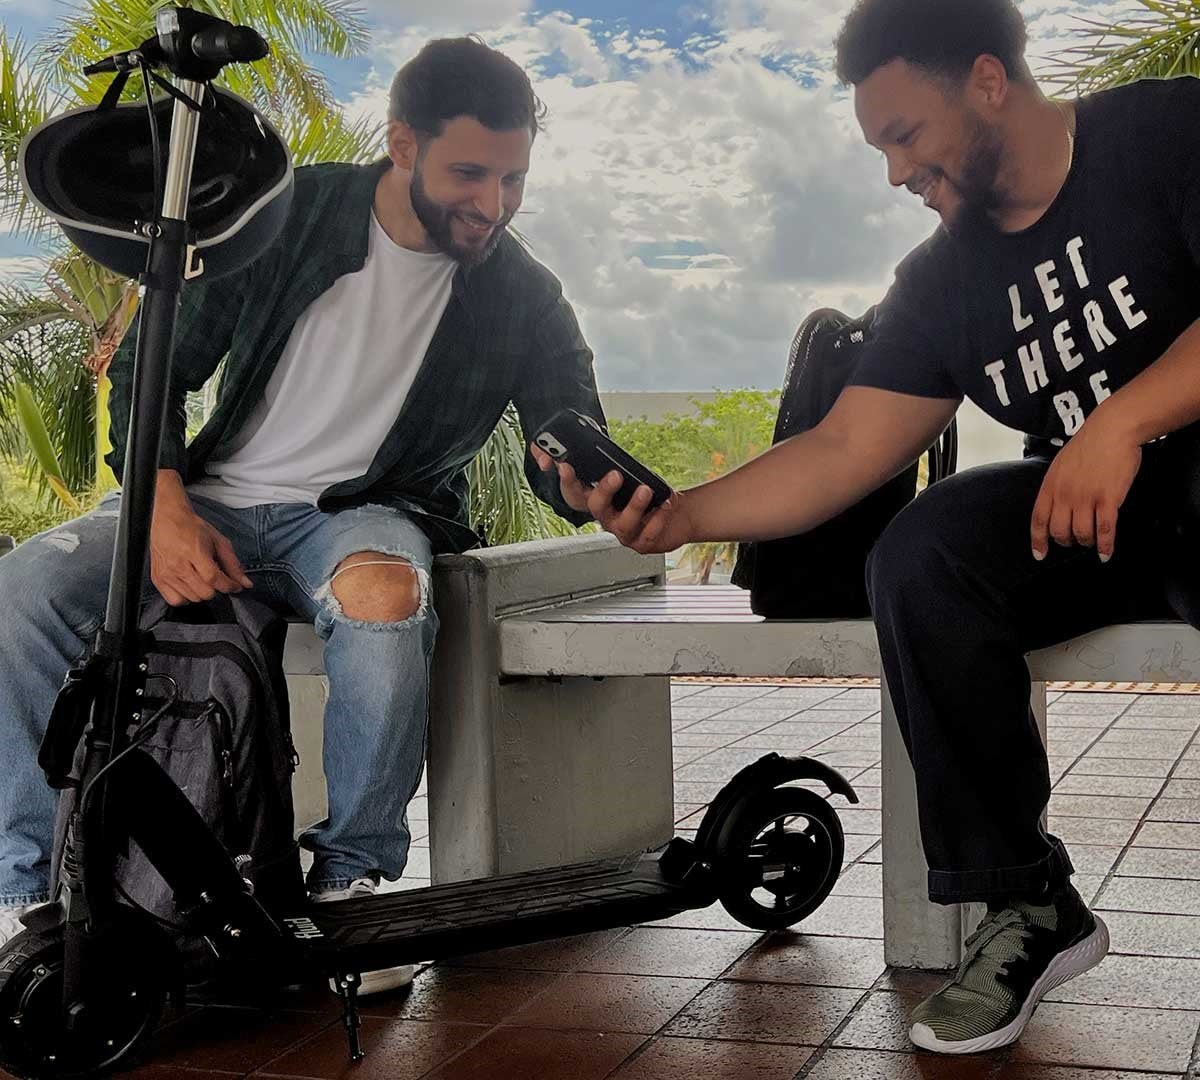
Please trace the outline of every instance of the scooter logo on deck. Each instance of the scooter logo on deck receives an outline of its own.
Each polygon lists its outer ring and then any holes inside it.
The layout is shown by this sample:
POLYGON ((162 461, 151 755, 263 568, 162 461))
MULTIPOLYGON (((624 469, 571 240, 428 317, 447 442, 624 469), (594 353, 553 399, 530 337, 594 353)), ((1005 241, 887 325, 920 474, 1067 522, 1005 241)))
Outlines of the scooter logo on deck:
POLYGON ((303 917, 287 918, 284 921, 292 931, 295 938, 303 940, 322 938, 324 935, 311 919, 303 917))

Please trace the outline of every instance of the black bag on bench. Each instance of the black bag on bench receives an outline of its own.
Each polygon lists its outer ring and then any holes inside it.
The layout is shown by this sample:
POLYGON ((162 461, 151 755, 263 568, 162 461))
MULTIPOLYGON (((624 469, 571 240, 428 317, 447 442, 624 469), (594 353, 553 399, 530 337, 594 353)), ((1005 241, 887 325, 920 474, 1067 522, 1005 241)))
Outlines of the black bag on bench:
MULTIPOLYGON (((915 464, 833 519, 801 535, 741 545, 731 582, 750 591, 752 611, 767 618, 858 618, 870 614, 865 582, 865 565, 868 554, 889 521, 915 496, 920 463, 915 464)), ((847 383, 872 333, 876 309, 855 320, 834 309, 819 309, 802 322, 792 342, 773 442, 777 443, 816 426, 825 417, 847 383)), ((955 471, 957 454, 957 426, 953 421, 928 454, 928 480, 931 484, 955 471)))

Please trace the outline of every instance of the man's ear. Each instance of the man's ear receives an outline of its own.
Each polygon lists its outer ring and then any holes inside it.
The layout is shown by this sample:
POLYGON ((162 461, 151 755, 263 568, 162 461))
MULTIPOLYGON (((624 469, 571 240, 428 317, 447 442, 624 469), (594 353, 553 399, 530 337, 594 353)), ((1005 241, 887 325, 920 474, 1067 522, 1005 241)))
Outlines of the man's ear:
POLYGON ((415 130, 405 122, 394 120, 387 123, 387 142, 388 156, 395 166, 406 171, 414 171, 419 150, 419 144, 415 130))
POLYGON ((990 54, 981 54, 976 60, 968 76, 967 83, 968 91, 977 98, 976 105, 999 109, 1004 105, 1009 89, 1009 80, 1007 71, 1002 61, 990 54))

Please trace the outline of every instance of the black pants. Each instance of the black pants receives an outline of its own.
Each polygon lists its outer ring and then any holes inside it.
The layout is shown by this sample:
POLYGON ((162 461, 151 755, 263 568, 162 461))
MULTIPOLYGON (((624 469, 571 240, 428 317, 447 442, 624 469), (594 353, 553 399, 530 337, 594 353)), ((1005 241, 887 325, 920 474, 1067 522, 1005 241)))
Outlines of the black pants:
POLYGON ((1031 556, 1030 515, 1050 462, 1043 458, 979 467, 946 479, 916 498, 886 529, 868 561, 867 576, 884 671, 916 777, 921 834, 929 865, 929 897, 940 904, 1036 895, 1067 880, 1073 870, 1064 846, 1039 824, 1050 793, 1047 759, 1029 703, 1030 679, 1024 654, 1106 625, 1137 619, 1177 616, 1200 626, 1200 543, 1197 539, 1196 438, 1192 429, 1146 448, 1141 470, 1119 515, 1114 558, 1102 565, 1093 549, 1052 547, 1041 564, 1031 556))

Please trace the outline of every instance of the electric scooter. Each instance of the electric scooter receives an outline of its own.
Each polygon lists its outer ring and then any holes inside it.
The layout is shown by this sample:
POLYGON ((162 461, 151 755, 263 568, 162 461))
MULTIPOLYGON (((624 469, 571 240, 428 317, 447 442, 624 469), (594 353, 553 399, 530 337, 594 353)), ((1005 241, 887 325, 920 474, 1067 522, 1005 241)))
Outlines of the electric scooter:
POLYGON ((144 226, 149 245, 144 273, 128 456, 105 622, 84 667, 68 679, 74 709, 83 701, 87 711, 78 792, 62 848, 57 898, 23 917, 25 930, 0 949, 0 1065, 21 1077, 77 1077, 102 1073, 129 1064, 153 1033, 168 996, 177 995, 187 975, 177 940, 114 887, 114 862, 130 842, 138 846, 172 890, 190 936, 206 943, 220 967, 244 983, 269 979, 280 987, 318 977, 331 979, 338 995, 352 1059, 363 1058, 357 993, 363 971, 660 919, 718 902, 747 927, 768 930, 794 925, 815 910, 831 892, 841 868, 845 842, 838 816, 826 797, 796 782, 814 781, 856 803, 854 790, 838 772, 817 760, 769 754, 738 773, 713 799, 693 840, 676 837, 659 850, 482 880, 275 911, 259 903, 240 868, 184 794, 141 747, 154 728, 145 721, 141 699, 147 682, 146 641, 138 627, 179 293, 200 260, 190 244, 187 214, 197 131, 210 82, 225 64, 262 58, 268 45, 253 31, 186 9, 160 9, 154 39, 89 69, 125 74, 140 68, 150 98, 149 72, 164 67, 173 78, 154 77, 175 98, 158 215, 144 226))

